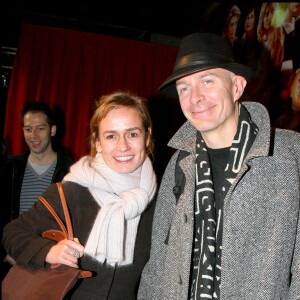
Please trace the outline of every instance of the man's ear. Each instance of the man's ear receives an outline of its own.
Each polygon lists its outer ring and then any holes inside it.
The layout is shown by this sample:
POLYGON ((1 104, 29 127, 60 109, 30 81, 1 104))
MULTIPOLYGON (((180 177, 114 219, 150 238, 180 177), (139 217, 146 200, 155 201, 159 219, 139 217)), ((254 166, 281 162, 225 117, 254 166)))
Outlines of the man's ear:
POLYGON ((51 130, 51 137, 55 136, 57 128, 56 125, 52 125, 51 130))
POLYGON ((243 93, 247 83, 246 79, 242 76, 236 75, 234 78, 234 101, 236 101, 241 97, 243 93))

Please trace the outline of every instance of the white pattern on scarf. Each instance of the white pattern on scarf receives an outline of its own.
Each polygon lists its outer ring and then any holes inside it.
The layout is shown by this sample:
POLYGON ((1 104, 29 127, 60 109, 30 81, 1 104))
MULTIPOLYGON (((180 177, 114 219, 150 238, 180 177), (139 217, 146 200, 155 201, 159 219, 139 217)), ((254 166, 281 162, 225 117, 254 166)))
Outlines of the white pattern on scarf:
POLYGON ((106 165, 100 153, 94 158, 87 156, 82 157, 79 161, 72 165, 68 174, 64 177, 64 181, 71 181, 87 187, 101 208, 96 218, 84 251, 101 262, 107 261, 107 263, 113 265, 117 263, 120 265, 132 264, 133 260, 135 242, 140 216, 154 196, 157 184, 155 174, 150 159, 147 157, 142 166, 132 173, 122 174, 116 172, 106 165))

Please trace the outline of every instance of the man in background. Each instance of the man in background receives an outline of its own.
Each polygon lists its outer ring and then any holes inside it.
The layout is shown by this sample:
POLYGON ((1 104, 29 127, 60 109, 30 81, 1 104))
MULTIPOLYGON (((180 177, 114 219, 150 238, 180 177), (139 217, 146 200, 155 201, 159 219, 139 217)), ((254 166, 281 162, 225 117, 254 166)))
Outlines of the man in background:
MULTIPOLYGON (((41 102, 29 102, 24 104, 21 114, 21 119, 24 136, 25 141, 29 148, 22 155, 7 157, 1 173, 2 192, 1 225, 1 240, 3 228, 9 221, 16 218, 23 212, 29 209, 38 199, 45 189, 53 183, 61 181, 68 172, 70 165, 74 162, 73 158, 65 153, 62 149, 54 149, 53 138, 56 136, 57 130, 56 120, 54 114, 47 103, 41 102)), ((5 252, 1 247, 1 281, 9 268, 9 263, 4 263, 5 252)))

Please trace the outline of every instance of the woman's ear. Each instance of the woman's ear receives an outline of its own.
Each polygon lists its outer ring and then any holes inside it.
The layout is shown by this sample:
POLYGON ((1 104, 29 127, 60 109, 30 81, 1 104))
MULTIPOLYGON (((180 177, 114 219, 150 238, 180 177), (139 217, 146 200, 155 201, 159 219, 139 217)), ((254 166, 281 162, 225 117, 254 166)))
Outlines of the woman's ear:
POLYGON ((97 139, 95 143, 95 145, 97 153, 101 153, 102 151, 102 149, 100 141, 97 139))
POLYGON ((147 132, 146 147, 148 147, 150 142, 151 130, 151 128, 149 127, 147 132))

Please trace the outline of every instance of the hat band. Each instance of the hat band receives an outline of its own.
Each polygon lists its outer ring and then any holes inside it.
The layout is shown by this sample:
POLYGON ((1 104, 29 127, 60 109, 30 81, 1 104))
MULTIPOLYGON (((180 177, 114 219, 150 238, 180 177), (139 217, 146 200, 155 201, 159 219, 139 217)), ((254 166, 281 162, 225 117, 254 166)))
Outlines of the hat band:
POLYGON ((191 54, 181 57, 176 63, 174 69, 174 71, 186 67, 200 65, 204 65, 211 64, 216 66, 220 65, 225 64, 235 63, 233 58, 229 58, 225 56, 217 54, 209 54, 193 53, 195 54, 191 54))

